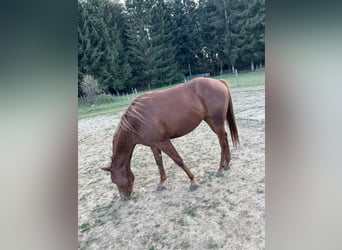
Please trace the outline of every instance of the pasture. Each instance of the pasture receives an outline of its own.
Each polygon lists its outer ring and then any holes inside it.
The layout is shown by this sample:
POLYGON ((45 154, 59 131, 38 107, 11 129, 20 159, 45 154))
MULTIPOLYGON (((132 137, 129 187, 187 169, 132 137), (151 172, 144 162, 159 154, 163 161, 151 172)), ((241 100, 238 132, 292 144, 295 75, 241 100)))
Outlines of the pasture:
POLYGON ((171 140, 184 161, 195 175, 199 185, 197 190, 190 192, 188 176, 170 158, 163 154, 164 165, 168 177, 166 190, 156 191, 160 176, 150 148, 138 145, 133 153, 131 168, 135 175, 135 182, 131 200, 124 202, 120 200, 116 186, 111 182, 109 173, 99 170, 110 162, 113 133, 124 109, 124 105, 114 108, 110 106, 97 112, 91 112, 91 116, 83 115, 78 124, 78 198, 78 224, 79 228, 78 249, 221 249, 265 249, 265 241, 265 117, 264 113, 265 99, 265 84, 244 84, 242 80, 241 86, 231 88, 233 101, 239 132, 241 146, 233 149, 229 133, 228 138, 232 154, 231 169, 225 172, 222 178, 215 177, 220 158, 220 149, 217 137, 204 121, 191 134, 171 140))

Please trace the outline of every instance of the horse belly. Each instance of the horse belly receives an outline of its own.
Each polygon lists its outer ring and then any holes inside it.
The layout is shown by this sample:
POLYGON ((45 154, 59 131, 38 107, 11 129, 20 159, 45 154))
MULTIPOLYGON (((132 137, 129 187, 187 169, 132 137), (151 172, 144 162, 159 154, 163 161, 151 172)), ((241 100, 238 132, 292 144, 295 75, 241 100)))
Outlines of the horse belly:
POLYGON ((187 112, 180 112, 175 116, 172 118, 170 113, 168 120, 162 121, 166 136, 170 138, 174 138, 183 136, 189 133, 195 129, 201 122, 203 118, 203 116, 198 112, 189 111, 187 112))

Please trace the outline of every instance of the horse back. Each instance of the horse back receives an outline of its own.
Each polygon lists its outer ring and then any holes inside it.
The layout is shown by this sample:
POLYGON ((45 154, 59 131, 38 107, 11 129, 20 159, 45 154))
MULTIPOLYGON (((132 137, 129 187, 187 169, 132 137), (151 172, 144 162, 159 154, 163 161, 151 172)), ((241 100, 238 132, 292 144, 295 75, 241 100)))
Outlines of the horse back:
POLYGON ((149 145, 156 141, 162 141, 166 139, 174 138, 182 136, 190 132, 199 125, 199 123, 203 120, 205 113, 205 109, 200 101, 191 88, 186 83, 169 89, 160 91, 156 91, 144 94, 138 97, 132 104, 135 106, 140 117, 143 117, 146 122, 143 123, 139 117, 130 117, 130 123, 138 133, 141 144, 149 145))
POLYGON ((227 88, 219 81, 207 78, 197 78, 188 82, 166 90, 150 92, 142 95, 136 98, 126 112, 127 122, 133 128, 139 139, 141 144, 149 145, 156 141, 161 141, 170 138, 174 138, 182 136, 190 132, 198 126, 202 120, 208 116, 226 114, 228 101, 227 96, 227 88))

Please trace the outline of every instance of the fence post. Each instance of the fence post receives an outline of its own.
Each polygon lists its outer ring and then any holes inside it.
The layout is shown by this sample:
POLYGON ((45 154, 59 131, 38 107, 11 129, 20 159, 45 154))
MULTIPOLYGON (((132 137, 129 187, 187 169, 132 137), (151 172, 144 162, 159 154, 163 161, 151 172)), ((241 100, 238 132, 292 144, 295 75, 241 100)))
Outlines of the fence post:
POLYGON ((237 69, 235 69, 235 75, 237 83, 237 86, 239 86, 239 81, 237 69))

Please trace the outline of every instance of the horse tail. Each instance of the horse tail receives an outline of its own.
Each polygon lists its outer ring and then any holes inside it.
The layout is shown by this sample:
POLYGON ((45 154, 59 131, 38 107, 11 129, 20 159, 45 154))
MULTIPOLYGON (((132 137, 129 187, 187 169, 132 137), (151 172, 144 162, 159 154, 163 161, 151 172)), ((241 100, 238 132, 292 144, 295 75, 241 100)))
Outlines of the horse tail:
POLYGON ((229 96, 228 102, 228 106, 227 115, 226 115, 232 140, 233 144, 236 149, 239 144, 240 144, 239 139, 238 131, 234 113, 234 111, 232 99, 229 87, 228 82, 224 80, 218 80, 223 83, 227 86, 228 90, 228 98, 229 96))

